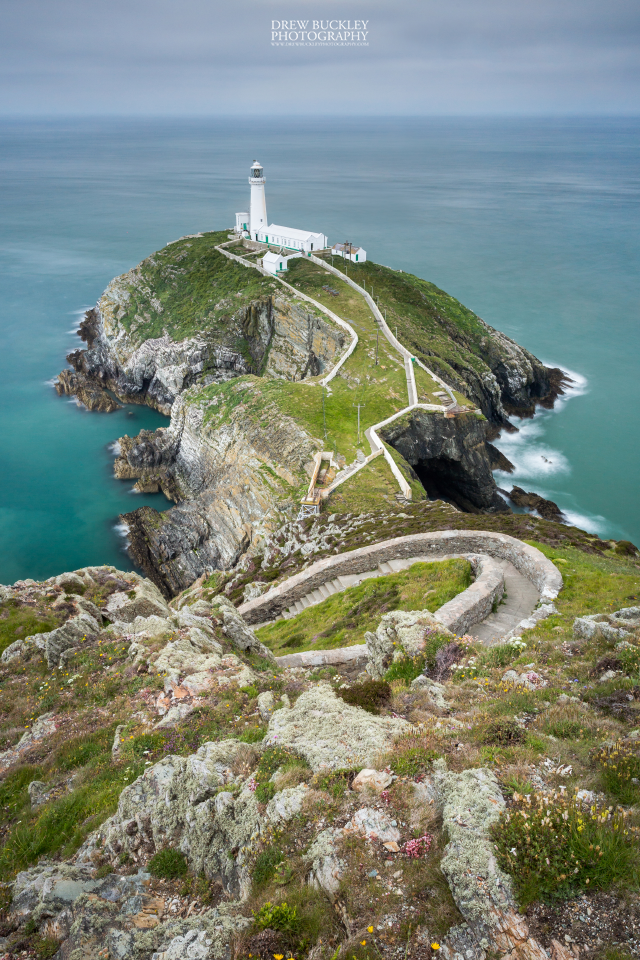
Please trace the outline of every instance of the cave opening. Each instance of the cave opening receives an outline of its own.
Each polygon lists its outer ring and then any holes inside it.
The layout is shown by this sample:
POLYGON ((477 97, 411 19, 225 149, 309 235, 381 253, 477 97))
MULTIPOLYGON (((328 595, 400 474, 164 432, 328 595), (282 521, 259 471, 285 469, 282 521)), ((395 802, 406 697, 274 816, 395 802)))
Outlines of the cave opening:
POLYGON ((460 462, 444 457, 435 457, 420 460, 412 465, 415 472, 430 500, 442 500, 452 504, 465 512, 474 513, 481 513, 480 509, 467 498, 471 479, 460 462))

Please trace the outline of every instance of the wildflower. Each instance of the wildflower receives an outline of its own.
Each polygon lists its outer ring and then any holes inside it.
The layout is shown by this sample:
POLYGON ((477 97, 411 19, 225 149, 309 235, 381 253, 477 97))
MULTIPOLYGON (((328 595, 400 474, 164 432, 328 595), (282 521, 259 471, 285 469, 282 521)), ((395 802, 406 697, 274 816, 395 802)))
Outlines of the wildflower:
POLYGON ((431 944, 431 948, 433 951, 437 951, 440 949, 440 945, 436 942, 435 942, 431 944))
POLYGON ((361 945, 364 946, 366 945, 366 940, 362 940, 364 941, 360 941, 361 945))
POLYGON ((274 960, 284 960, 284 955, 275 955, 274 953, 274 960))

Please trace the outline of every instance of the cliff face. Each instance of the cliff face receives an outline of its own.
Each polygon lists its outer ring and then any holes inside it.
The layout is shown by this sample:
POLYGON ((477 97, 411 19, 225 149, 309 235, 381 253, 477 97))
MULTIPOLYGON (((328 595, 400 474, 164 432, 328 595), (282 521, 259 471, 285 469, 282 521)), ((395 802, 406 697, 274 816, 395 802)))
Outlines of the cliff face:
POLYGON ((464 414, 449 418, 441 414, 417 410, 388 425, 381 433, 384 439, 396 449, 413 468, 431 498, 449 500, 467 512, 509 512, 509 508, 497 492, 485 441, 487 428, 486 422, 473 414, 464 414))
POLYGON ((75 371, 63 371, 58 378, 57 392, 75 395, 91 409, 110 411, 118 406, 105 391, 110 391, 123 401, 145 403, 168 415, 174 401, 182 392, 195 384, 207 385, 251 373, 296 381, 319 374, 333 363, 344 347, 346 333, 290 298, 280 295, 271 295, 243 306, 231 317, 226 330, 213 329, 177 342, 167 333, 137 344, 118 321, 112 283, 96 308, 87 312, 79 332, 89 349, 73 351, 67 358, 75 371))
POLYGON ((254 539, 272 528, 297 508, 294 499, 309 480, 304 466, 310 462, 319 445, 300 426, 267 403, 260 402, 260 417, 248 414, 246 401, 254 385, 243 381, 230 386, 230 393, 236 393, 242 401, 220 417, 206 392, 192 389, 173 403, 170 427, 153 432, 144 431, 136 438, 122 437, 115 465, 116 477, 138 480, 138 488, 150 491, 162 488, 178 505, 164 513, 145 507, 121 517, 128 526, 131 556, 166 596, 173 596, 202 574, 233 565, 254 539))
POLYGON ((112 280, 94 309, 87 312, 79 331, 88 349, 74 351, 67 358, 74 371, 64 371, 58 379, 57 392, 75 395, 90 408, 107 411, 118 408, 106 389, 123 401, 145 403, 168 415, 177 396, 193 385, 219 382, 250 373, 296 381, 322 372, 343 351, 345 331, 330 323, 321 312, 284 291, 270 278, 227 259, 214 248, 228 238, 225 232, 182 239, 149 257, 131 271, 112 280))

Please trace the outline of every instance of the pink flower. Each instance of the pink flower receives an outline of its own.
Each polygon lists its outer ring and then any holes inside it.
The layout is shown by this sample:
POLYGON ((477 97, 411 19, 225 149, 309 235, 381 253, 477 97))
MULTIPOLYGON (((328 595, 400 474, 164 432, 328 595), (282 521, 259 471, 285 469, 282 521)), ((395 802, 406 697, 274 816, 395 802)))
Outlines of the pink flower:
POLYGON ((426 834, 419 838, 410 840, 406 842, 403 848, 403 852, 407 855, 408 858, 418 858, 425 855, 429 852, 433 838, 430 834, 426 834))

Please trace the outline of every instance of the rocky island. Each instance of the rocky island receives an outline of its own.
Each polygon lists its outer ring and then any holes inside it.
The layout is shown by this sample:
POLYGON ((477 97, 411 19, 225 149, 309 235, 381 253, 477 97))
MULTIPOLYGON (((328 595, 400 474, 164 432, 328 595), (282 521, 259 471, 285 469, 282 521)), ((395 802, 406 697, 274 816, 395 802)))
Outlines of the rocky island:
POLYGON ((100 565, 0 588, 0 956, 66 960, 389 960, 440 956, 449 960, 628 960, 640 953, 640 556, 633 543, 606 541, 563 523, 556 506, 520 488, 499 492, 491 470, 511 466, 492 444, 509 419, 553 403, 567 381, 434 285, 367 260, 355 267, 324 252, 289 260, 286 275, 270 276, 259 265, 266 246, 221 232, 181 238, 113 281, 80 326, 86 348, 72 353, 56 387, 102 415, 125 403, 146 403, 170 417, 168 427, 118 439, 114 473, 143 491, 163 490, 175 505, 163 513, 146 507, 125 515, 132 555, 145 576, 100 565))

